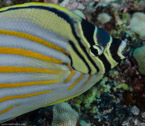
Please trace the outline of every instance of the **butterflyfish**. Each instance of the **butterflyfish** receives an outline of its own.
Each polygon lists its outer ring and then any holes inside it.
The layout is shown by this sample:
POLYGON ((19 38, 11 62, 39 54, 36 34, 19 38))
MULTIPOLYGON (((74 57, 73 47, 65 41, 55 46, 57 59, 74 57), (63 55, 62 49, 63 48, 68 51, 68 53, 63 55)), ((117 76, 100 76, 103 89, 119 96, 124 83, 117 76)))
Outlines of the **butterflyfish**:
POLYGON ((31 2, 33 3, 28 3, 6 7, 0 9, 0 123, 5 122, 23 114, 37 109, 62 102, 68 100, 81 94, 86 91, 99 81, 108 71, 116 66, 125 57, 122 53, 126 45, 127 44, 123 41, 112 37, 104 30, 90 23, 73 12, 57 5, 53 4, 31 2))

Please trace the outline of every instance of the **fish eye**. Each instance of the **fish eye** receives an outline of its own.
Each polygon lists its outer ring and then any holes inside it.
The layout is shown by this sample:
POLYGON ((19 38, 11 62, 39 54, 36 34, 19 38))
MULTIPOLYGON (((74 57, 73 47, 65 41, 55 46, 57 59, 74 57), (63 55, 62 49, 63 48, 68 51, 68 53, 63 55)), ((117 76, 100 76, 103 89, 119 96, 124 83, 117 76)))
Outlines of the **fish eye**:
POLYGON ((104 48, 102 46, 98 45, 94 45, 90 47, 90 54, 94 56, 98 56, 102 54, 104 50, 104 48))

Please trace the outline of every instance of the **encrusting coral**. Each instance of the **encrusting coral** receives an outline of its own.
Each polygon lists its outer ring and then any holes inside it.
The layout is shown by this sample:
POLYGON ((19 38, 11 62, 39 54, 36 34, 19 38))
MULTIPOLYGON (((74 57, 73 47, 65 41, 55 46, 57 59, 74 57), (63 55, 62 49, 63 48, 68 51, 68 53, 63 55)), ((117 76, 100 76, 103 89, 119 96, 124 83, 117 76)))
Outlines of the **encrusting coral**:
POLYGON ((136 12, 135 14, 134 12, 132 19, 131 18, 129 28, 134 32, 140 36, 142 38, 144 38, 145 36, 145 29, 144 31, 145 27, 145 13, 140 12, 136 12))
POLYGON ((138 48, 134 50, 133 55, 137 61, 139 68, 139 72, 140 70, 141 74, 145 75, 145 45, 143 46, 138 48))
POLYGON ((101 22, 100 23, 104 24, 110 21, 111 20, 111 16, 109 14, 105 13, 100 13, 102 14, 99 14, 97 19, 101 22))
POLYGON ((72 108, 68 103, 64 102, 59 104, 58 104, 53 107, 53 117, 52 126, 76 126, 78 119, 78 113, 73 109, 72 108))

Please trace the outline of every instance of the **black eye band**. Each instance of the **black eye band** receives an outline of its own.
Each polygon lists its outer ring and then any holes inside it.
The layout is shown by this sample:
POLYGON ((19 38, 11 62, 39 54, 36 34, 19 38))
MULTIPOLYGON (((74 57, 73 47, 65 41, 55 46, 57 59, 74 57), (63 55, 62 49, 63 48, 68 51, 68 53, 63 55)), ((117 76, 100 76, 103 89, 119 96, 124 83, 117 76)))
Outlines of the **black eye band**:
POLYGON ((121 40, 113 38, 112 45, 111 43, 110 51, 114 60, 117 62, 121 62, 119 61, 121 60, 117 53, 121 43, 121 40))
POLYGON ((95 47, 90 47, 90 50, 92 54, 93 52, 94 56, 98 56, 98 49, 93 48, 95 47))

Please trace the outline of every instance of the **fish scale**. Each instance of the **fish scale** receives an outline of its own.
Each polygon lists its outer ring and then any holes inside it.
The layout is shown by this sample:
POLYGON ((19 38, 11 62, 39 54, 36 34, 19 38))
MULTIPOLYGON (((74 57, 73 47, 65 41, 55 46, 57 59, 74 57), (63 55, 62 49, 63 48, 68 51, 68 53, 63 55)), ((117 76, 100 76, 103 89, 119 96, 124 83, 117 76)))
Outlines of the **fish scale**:
POLYGON ((23 114, 37 109, 55 104, 68 100, 81 94, 86 91, 99 81, 110 69, 115 67, 121 60, 125 58, 122 53, 126 45, 124 41, 113 39, 108 33, 92 24, 70 11, 64 8, 54 4, 38 3, 33 2, 31 3, 21 4, 0 9, 0 123, 5 122, 23 114))

